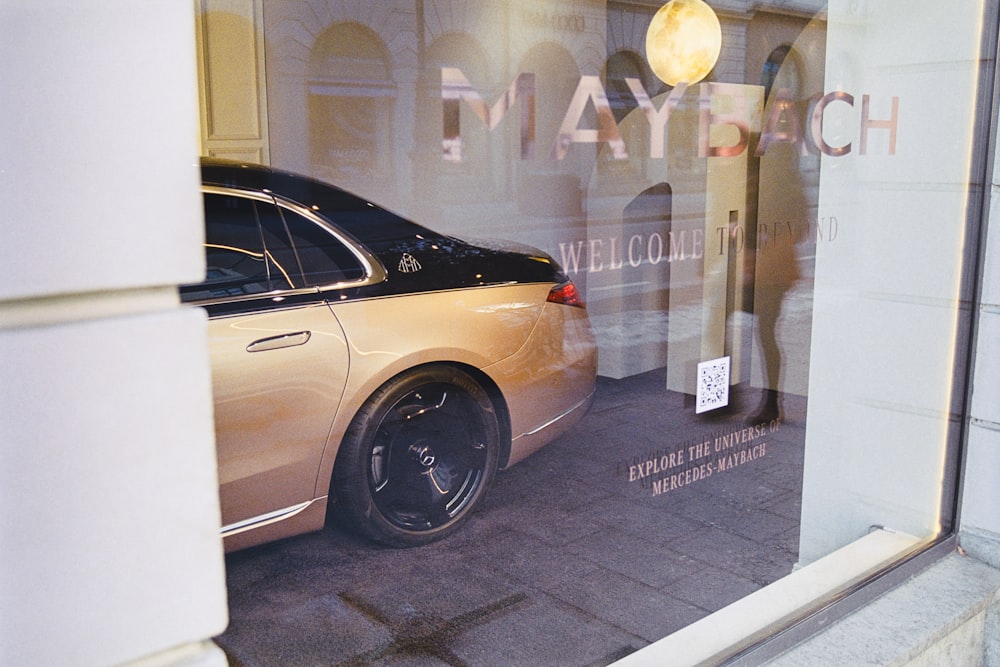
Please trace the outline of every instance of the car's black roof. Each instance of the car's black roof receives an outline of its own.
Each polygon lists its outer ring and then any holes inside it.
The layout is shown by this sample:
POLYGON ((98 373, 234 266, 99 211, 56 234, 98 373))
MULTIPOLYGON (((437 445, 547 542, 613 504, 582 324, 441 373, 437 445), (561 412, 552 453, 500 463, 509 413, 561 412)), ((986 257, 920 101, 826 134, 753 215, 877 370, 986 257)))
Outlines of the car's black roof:
POLYGON ((358 240, 383 263, 388 273, 388 281, 361 289, 357 296, 372 296, 515 282, 561 282, 565 277, 558 265, 544 252, 505 244, 473 244, 441 234, 386 210, 373 203, 339 188, 312 178, 256 164, 202 157, 202 179, 205 184, 254 191, 266 191, 309 208, 358 240), (420 264, 420 272, 403 274, 399 268, 403 257, 408 257, 420 264))

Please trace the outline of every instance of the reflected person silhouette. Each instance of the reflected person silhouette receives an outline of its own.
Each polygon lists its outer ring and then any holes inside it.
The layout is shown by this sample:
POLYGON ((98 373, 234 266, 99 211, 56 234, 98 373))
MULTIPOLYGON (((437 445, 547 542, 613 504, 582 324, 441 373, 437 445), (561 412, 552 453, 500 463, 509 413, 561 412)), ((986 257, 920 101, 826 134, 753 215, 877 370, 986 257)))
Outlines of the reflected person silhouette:
POLYGON ((782 417, 780 391, 782 385, 783 353, 777 334, 783 304, 789 291, 801 277, 796 249, 798 231, 807 227, 808 209, 801 174, 799 155, 795 143, 773 143, 760 159, 755 285, 753 310, 756 320, 756 336, 763 359, 764 388, 760 406, 746 418, 748 423, 770 422, 782 417))

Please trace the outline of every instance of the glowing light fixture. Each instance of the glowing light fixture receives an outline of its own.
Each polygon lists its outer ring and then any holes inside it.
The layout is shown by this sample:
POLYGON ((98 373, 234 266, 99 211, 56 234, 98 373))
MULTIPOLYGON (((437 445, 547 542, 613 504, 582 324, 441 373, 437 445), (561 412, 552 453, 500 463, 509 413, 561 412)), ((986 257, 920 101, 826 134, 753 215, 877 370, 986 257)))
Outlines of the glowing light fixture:
POLYGON ((670 0, 656 12, 646 33, 646 57, 655 75, 668 85, 675 86, 679 83, 694 84, 706 77, 715 65, 721 51, 722 40, 720 23, 714 11, 702 0, 670 0))

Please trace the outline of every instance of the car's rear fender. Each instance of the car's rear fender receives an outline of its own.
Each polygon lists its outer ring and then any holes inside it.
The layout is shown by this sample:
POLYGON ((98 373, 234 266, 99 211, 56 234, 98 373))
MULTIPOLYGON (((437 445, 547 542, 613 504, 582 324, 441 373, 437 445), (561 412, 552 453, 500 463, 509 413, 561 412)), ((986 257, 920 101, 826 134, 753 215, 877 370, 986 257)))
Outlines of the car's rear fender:
POLYGON ((597 346, 586 311, 577 307, 547 303, 529 338, 517 353, 482 370, 494 379, 507 400, 511 419, 512 444, 509 464, 516 463, 546 444, 579 421, 588 409, 596 386, 597 346))
MULTIPOLYGON (((546 307, 545 299, 552 284, 517 284, 353 301, 331 302, 331 307, 343 327, 349 348, 350 366, 344 398, 335 416, 316 482, 317 494, 326 494, 341 439, 365 401, 382 385, 405 371, 427 364, 443 363, 473 369, 503 412, 504 429, 510 433, 509 412, 505 399, 507 393, 499 377, 480 371, 520 352, 546 307)), ((501 463, 507 460, 507 452, 502 452, 501 463)))

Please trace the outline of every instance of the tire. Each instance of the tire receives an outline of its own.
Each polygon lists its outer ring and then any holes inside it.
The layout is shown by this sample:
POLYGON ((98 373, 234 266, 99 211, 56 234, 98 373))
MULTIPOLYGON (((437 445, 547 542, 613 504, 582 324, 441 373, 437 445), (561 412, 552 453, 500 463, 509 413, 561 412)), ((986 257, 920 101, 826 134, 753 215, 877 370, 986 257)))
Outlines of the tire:
POLYGON ((358 532, 376 542, 393 547, 411 547, 429 543, 455 530, 469 515, 491 483, 497 469, 500 444, 500 430, 494 406, 487 392, 466 372, 451 366, 427 366, 408 371, 385 384, 363 404, 343 439, 334 468, 333 489, 340 512, 358 532))

